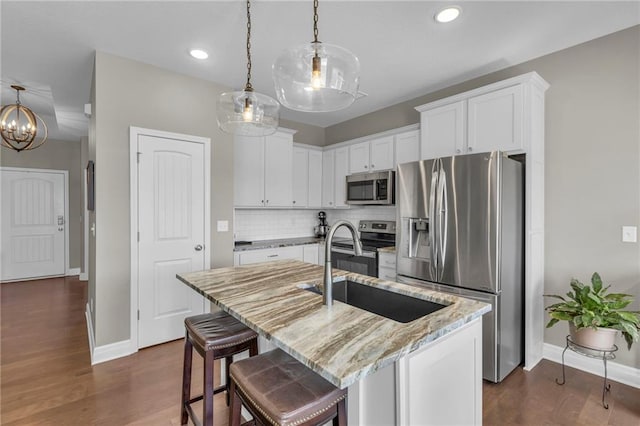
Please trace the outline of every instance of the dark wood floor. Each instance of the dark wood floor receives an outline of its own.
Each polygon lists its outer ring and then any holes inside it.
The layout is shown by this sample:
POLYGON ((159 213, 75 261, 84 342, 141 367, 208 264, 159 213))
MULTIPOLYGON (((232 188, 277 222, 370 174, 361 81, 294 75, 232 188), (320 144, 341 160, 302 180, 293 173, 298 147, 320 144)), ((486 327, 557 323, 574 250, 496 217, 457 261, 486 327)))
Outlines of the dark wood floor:
MULTIPOLYGON (((74 277, 5 284, 0 285, 1 311, 1 386, 0 425, 179 425, 179 394, 181 386, 182 342, 176 341, 142 350, 131 356, 91 367, 84 312, 87 294, 86 283, 74 277)), ((610 410, 601 407, 601 378, 573 369, 567 369, 567 385, 557 386, 553 380, 561 372, 558 364, 543 360, 531 373, 518 369, 499 385, 484 383, 484 425, 640 425, 640 390, 613 382, 609 399, 610 410)), ((220 393, 215 400, 216 425, 225 426, 227 410, 220 393)), ((194 359, 194 377, 201 377, 203 364, 197 355, 194 359)), ((201 382, 195 378, 195 386, 201 382)))

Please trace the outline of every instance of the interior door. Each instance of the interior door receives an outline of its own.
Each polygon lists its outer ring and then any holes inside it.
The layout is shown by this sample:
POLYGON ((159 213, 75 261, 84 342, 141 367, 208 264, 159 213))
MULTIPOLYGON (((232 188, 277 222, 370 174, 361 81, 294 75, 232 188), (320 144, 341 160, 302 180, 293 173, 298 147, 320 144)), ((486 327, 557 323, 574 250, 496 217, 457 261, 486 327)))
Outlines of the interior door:
POLYGON ((66 224, 65 211, 65 173, 53 171, 9 170, 3 169, 1 173, 2 189, 2 244, 1 281, 11 281, 65 275, 66 265, 65 228, 66 224))
POLYGON ((176 274, 204 269, 207 249, 204 245, 205 219, 204 144, 146 135, 139 135, 138 140, 139 161, 138 166, 138 227, 139 231, 138 258, 139 263, 138 280, 139 301, 138 346, 145 347, 184 337, 184 318, 204 312, 204 297, 177 280, 176 274))

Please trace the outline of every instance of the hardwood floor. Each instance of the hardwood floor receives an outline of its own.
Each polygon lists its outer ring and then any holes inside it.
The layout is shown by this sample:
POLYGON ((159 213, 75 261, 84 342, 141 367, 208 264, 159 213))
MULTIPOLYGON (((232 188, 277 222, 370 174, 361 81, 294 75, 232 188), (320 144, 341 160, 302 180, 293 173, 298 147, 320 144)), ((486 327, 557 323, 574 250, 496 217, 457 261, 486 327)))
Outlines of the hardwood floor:
MULTIPOLYGON (((84 310, 87 296, 87 284, 73 277, 4 284, 0 286, 1 310, 1 384, 0 425, 178 425, 182 358, 182 341, 176 341, 142 350, 130 356, 91 367, 84 310)), ((498 385, 484 383, 483 419, 485 425, 640 425, 640 390, 613 382, 609 398, 610 410, 601 407, 601 378, 571 368, 567 368, 567 383, 563 386, 556 385, 554 380, 560 373, 560 365, 544 360, 531 373, 518 369, 498 385)), ((216 425, 227 426, 227 412, 222 393, 215 396, 216 425)), ((201 387, 202 361, 197 354, 194 358, 194 391, 201 387)))

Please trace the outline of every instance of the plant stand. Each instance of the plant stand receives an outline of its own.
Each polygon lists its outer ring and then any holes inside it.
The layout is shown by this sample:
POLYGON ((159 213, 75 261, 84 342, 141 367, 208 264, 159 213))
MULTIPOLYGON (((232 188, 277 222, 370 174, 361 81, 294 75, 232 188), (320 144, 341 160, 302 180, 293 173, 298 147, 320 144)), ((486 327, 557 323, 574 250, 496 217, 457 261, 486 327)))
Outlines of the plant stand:
POLYGON ((609 409, 609 405, 605 401, 605 394, 610 391, 610 385, 607 381, 607 360, 615 359, 615 352, 619 349, 615 344, 611 349, 607 350, 596 349, 577 344, 571 340, 570 335, 566 335, 566 345, 562 353, 562 379, 561 383, 557 378, 555 380, 558 385, 565 385, 565 361, 564 363, 565 352, 569 349, 578 354, 591 358, 602 359, 604 367, 604 375, 602 397, 602 404, 605 409, 609 409))

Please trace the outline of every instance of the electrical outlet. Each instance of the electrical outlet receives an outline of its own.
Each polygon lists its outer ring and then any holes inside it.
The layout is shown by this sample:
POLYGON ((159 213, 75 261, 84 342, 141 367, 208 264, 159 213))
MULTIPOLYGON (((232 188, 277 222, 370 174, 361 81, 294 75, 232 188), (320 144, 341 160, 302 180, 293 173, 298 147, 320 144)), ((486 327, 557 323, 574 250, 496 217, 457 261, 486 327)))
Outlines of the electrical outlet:
POLYGON ((623 242, 627 242, 636 243, 637 241, 637 227, 635 226, 622 226, 622 240, 623 242))

